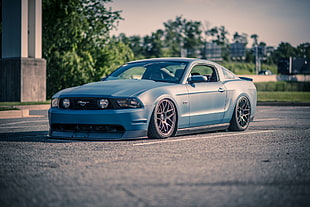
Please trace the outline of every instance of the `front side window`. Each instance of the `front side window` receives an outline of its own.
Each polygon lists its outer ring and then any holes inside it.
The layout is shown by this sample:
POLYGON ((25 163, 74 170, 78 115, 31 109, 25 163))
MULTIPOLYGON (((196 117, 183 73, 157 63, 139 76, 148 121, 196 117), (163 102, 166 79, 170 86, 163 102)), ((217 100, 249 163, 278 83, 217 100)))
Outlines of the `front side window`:
POLYGON ((218 76, 216 71, 213 67, 206 65, 195 65, 191 71, 190 75, 193 76, 201 75, 206 77, 207 78, 207 82, 217 82, 218 80, 218 76))

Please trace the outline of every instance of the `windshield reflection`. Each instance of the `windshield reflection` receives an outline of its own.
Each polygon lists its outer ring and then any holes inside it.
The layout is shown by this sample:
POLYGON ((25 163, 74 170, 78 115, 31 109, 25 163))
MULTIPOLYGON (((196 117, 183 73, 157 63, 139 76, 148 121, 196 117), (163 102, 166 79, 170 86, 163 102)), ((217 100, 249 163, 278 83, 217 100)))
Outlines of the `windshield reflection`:
POLYGON ((130 63, 119 68, 106 78, 105 80, 113 80, 128 79, 132 79, 141 80, 141 79, 157 81, 164 82, 179 83, 181 78, 188 63, 184 62, 167 61, 163 61, 159 62, 158 61, 154 62, 148 62, 130 63))

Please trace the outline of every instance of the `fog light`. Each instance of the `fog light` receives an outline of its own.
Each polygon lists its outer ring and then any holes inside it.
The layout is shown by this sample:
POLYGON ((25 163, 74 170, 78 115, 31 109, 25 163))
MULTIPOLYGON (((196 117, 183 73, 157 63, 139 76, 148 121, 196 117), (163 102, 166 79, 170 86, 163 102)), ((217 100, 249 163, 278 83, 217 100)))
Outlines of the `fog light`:
POLYGON ((70 106, 70 100, 66 98, 67 99, 63 99, 62 104, 64 108, 68 109, 70 106))
POLYGON ((109 103, 108 99, 100 99, 98 103, 99 107, 99 108, 104 109, 108 107, 109 103))

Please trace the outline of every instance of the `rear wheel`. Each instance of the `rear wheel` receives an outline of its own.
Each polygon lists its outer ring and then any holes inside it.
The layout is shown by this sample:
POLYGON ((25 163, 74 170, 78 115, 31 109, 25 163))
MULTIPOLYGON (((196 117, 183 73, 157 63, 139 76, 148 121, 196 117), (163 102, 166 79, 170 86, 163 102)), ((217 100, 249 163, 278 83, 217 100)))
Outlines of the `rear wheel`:
POLYGON ((235 107, 232 118, 230 122, 230 126, 229 129, 235 131, 242 131, 247 129, 249 125, 250 121, 251 109, 250 102, 248 98, 244 96, 243 96, 239 98, 235 107))
POLYGON ((160 101, 159 102, 156 106, 151 117, 151 118, 148 131, 148 137, 151 138, 166 138, 172 136, 175 132, 176 128, 177 116, 176 109, 172 101, 168 99, 164 99, 160 101))

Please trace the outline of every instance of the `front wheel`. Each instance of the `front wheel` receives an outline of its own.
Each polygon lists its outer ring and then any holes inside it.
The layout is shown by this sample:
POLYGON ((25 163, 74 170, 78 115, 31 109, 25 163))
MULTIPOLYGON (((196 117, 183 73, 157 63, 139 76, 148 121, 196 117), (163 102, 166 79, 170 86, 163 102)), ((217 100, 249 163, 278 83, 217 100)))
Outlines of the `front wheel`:
POLYGON ((151 117, 151 118, 148 131, 148 137, 151 138, 166 138, 171 136, 175 133, 176 127, 177 118, 177 114, 175 106, 172 101, 168 99, 164 99, 160 101, 159 102, 156 106, 151 117))
POLYGON ((243 96, 239 98, 235 107, 232 118, 230 122, 230 125, 229 130, 236 131, 243 131, 247 129, 249 125, 250 122, 251 108, 250 102, 248 98, 244 96, 243 96))

